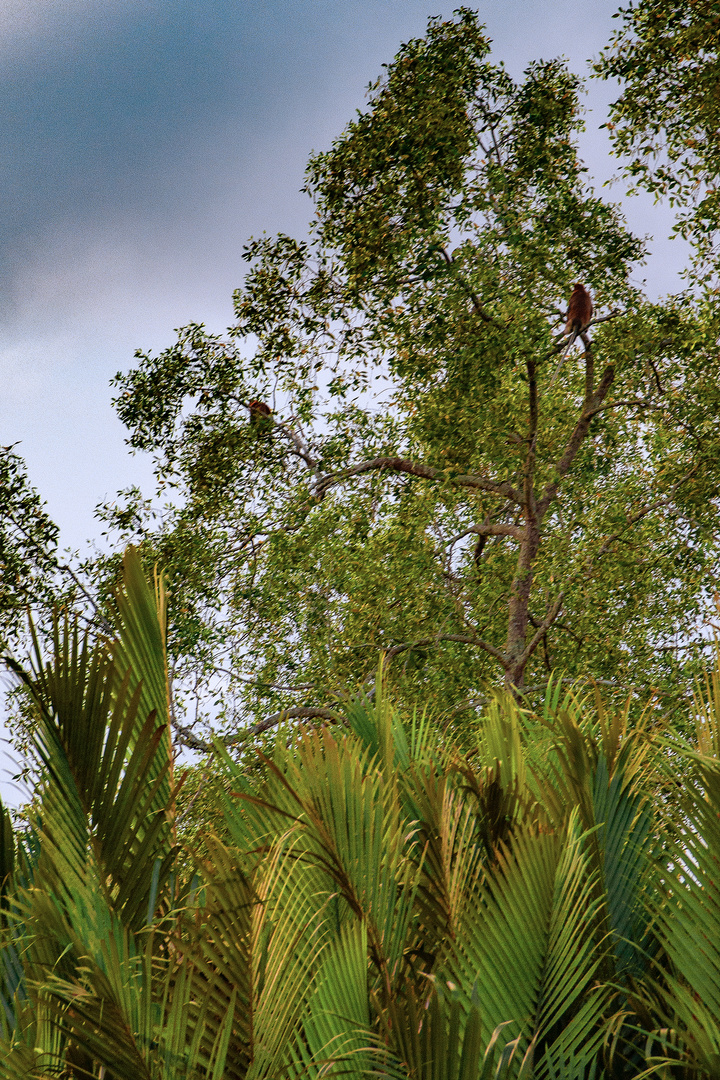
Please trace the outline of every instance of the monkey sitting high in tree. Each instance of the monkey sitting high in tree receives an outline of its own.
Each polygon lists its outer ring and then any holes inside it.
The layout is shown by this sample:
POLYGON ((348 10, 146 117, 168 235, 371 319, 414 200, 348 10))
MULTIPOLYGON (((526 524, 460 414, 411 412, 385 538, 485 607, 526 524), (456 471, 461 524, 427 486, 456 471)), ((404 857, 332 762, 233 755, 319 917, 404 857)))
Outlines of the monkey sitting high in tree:
POLYGON ((253 400, 248 403, 248 408, 250 412, 250 416, 251 422, 259 420, 262 417, 269 417, 272 413, 271 408, 263 402, 258 400, 253 400))
POLYGON ((550 386, 554 384, 566 356, 578 336, 586 330, 592 320, 593 312, 592 299, 582 283, 575 283, 569 302, 565 332, 571 336, 562 354, 557 368, 554 374, 550 386))
POLYGON ((272 427, 272 421, 269 419, 272 415, 272 410, 268 405, 259 400, 252 400, 247 404, 250 414, 250 425, 257 433, 268 434, 272 427))
POLYGON ((565 329, 565 334, 574 333, 573 342, 576 336, 587 328, 592 320, 593 306, 591 299, 583 284, 579 283, 574 285, 573 291, 570 298, 565 329))

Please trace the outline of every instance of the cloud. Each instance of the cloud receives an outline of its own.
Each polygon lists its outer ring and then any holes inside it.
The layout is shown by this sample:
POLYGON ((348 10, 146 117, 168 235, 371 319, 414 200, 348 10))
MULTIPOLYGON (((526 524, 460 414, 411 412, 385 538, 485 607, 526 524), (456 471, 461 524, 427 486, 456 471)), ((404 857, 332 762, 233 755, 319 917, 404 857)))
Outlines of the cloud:
POLYGON ((21 56, 24 52, 36 48, 41 41, 57 50, 76 50, 82 47, 85 36, 97 32, 98 23, 107 25, 131 17, 154 0, 0 0, 0 56, 21 56))

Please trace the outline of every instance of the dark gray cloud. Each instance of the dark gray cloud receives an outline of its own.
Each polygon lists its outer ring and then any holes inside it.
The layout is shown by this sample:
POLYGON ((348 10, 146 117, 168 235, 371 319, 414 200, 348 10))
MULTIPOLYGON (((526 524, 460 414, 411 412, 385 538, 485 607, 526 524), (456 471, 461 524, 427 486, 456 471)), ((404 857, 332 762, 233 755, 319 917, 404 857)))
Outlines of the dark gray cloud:
POLYGON ((68 23, 38 28, 21 49, 0 57, 1 124, 0 129, 0 260, 11 270, 43 236, 49 223, 85 229, 120 212, 156 217, 162 227, 182 199, 191 197, 195 171, 204 168, 207 182, 224 176, 223 160, 229 155, 237 167, 237 149, 274 141, 289 122, 309 135, 319 99, 336 103, 339 77, 345 92, 362 53, 373 53, 387 43, 391 55, 404 28, 422 31, 422 5, 412 3, 262 2, 167 0, 117 8, 110 19, 100 5, 91 5, 95 17, 68 14, 68 23))

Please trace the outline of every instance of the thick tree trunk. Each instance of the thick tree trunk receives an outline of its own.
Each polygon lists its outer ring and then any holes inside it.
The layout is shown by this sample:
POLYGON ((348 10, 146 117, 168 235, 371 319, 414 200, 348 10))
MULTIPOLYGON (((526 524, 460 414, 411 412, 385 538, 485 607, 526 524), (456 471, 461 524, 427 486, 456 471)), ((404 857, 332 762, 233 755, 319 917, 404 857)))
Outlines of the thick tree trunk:
POLYGON ((529 513, 525 537, 521 543, 515 575, 512 583, 508 608, 508 631, 505 649, 507 660, 505 671, 505 682, 510 687, 522 689, 524 682, 524 673, 528 658, 525 654, 529 621, 529 601, 533 579, 533 569, 540 545, 541 536, 539 526, 533 515, 529 513))
MULTIPOLYGON (((530 623, 529 605, 535 566, 542 538, 542 522, 550 507, 557 498, 562 480, 568 473, 589 430, 592 419, 606 398, 614 377, 614 367, 608 364, 595 390, 592 345, 584 331, 581 335, 585 347, 586 383, 582 410, 555 470, 555 476, 547 483, 539 498, 535 490, 536 448, 539 414, 535 363, 531 359, 527 362, 529 414, 527 440, 528 449, 524 466, 522 504, 525 520, 521 538, 515 575, 511 586, 508 608, 508 629, 503 666, 506 686, 516 692, 523 689, 526 664, 544 636, 541 631, 528 643, 528 630, 530 623)), ((549 610, 541 630, 549 627, 562 609, 563 595, 562 591, 549 610)))

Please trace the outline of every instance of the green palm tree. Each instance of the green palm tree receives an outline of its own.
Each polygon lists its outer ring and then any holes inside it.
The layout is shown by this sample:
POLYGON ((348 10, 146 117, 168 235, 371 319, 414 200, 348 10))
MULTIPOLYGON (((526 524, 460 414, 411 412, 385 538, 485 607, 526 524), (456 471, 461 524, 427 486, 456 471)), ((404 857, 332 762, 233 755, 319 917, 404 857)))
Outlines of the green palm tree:
POLYGON ((684 742, 659 725, 652 712, 632 724, 628 710, 608 714, 599 696, 584 698, 551 683, 542 710, 533 713, 502 695, 488 708, 468 753, 422 715, 404 722, 384 694, 380 672, 374 699, 349 701, 344 725, 280 732, 262 768, 248 772, 217 746, 219 817, 198 854, 177 839, 176 806, 182 779, 175 778, 165 644, 165 591, 160 577, 148 584, 137 552, 128 548, 117 595, 114 637, 93 642, 59 618, 49 662, 37 647, 29 670, 11 662, 30 700, 40 782, 26 832, 14 837, 7 812, 0 810, 0 1075, 11 1080, 64 1077, 170 1080, 360 1077, 472 1080, 494 1077, 563 1078, 720 1075, 720 723, 720 674, 716 671, 695 703, 697 739, 684 742))

